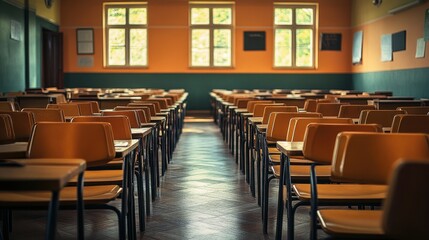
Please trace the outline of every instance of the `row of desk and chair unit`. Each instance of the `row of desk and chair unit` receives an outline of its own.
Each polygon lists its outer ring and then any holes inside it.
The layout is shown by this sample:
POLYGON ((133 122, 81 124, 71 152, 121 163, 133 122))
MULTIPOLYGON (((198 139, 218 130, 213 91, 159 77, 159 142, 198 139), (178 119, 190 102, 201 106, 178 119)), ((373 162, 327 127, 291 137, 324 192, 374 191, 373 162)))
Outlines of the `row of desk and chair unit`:
POLYGON ((338 90, 234 90, 215 89, 210 93, 213 119, 218 125, 225 141, 237 164, 249 185, 250 191, 261 208, 261 218, 263 233, 268 234, 269 215, 270 184, 274 178, 278 180, 277 216, 275 226, 275 239, 294 239, 296 209, 302 206, 309 206, 310 220, 309 239, 317 239, 317 231, 320 227, 329 235, 342 238, 355 237, 383 237, 405 239, 429 237, 429 207, 427 203, 416 205, 413 201, 429 201, 429 191, 423 182, 428 180, 429 170, 429 105, 427 99, 417 99, 410 97, 392 96, 391 92, 383 91, 372 93, 338 90), (286 209, 287 233, 283 234, 283 210, 286 209))
POLYGON ((151 214, 151 201, 156 200, 161 180, 166 171, 171 160, 174 149, 181 134, 186 113, 186 102, 188 94, 182 89, 161 90, 141 89, 105 89, 97 95, 90 95, 94 89, 69 89, 65 91, 55 89, 54 92, 45 91, 22 94, 6 94, 0 102, 0 204, 2 224, 0 239, 8 239, 12 228, 12 211, 19 209, 49 209, 45 239, 54 239, 56 235, 57 209, 77 209, 77 239, 84 239, 84 210, 96 208, 113 210, 118 217, 118 225, 119 239, 137 239, 137 227, 141 232, 145 230, 145 217, 151 214), (119 198, 121 203, 119 209, 110 203, 119 198), (138 211, 138 225, 136 219, 136 207, 138 211), (137 195, 137 205, 133 198, 137 195))

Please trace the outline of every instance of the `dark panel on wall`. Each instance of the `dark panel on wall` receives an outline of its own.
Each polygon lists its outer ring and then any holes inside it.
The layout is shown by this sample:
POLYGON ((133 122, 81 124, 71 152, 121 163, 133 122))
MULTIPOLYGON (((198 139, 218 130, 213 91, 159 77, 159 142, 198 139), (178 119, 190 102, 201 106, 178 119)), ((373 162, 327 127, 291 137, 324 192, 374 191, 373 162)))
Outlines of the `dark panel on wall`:
POLYGON ((351 74, 113 74, 91 73, 66 73, 64 79, 66 88, 81 87, 106 88, 162 88, 166 89, 179 88, 184 88, 190 93, 189 100, 189 109, 196 110, 209 110, 209 92, 213 89, 217 88, 228 89, 262 89, 272 88, 291 89, 352 89, 351 74))
POLYGON ((429 98, 429 68, 420 68, 422 69, 401 70, 378 72, 365 73, 353 74, 353 87, 355 90, 368 91, 384 90, 391 91, 397 96, 413 96, 417 98, 429 98))
POLYGON ((54 32, 59 32, 59 27, 56 25, 42 18, 38 17, 36 19, 36 39, 35 43, 36 47, 36 56, 37 66, 36 71, 37 69, 36 76, 36 82, 34 83, 35 87, 41 87, 42 79, 42 75, 41 71, 42 67, 42 35, 43 29, 47 29, 54 32))
POLYGON ((17 91, 23 91, 25 88, 25 77, 24 72, 25 66, 24 57, 25 59, 24 46, 24 13, 23 9, 11 5, 0 0, 0 92, 17 91), (12 20, 19 24, 21 29, 20 32, 19 40, 15 40, 11 39, 11 22, 12 20))

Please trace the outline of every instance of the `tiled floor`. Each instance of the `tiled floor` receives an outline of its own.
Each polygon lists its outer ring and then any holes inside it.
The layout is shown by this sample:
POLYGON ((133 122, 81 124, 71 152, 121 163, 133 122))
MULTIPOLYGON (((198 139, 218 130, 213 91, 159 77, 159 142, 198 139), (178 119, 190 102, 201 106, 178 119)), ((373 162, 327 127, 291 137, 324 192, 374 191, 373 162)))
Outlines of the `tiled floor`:
MULTIPOLYGON (((184 131, 178 144, 171 163, 165 176, 162 180, 161 187, 159 191, 160 196, 153 204, 152 215, 147 218, 146 232, 138 234, 139 239, 200 239, 204 240, 217 239, 274 239, 276 188, 277 182, 273 181, 270 202, 269 235, 262 234, 261 211, 255 200, 251 195, 247 184, 238 169, 234 159, 227 148, 216 125, 211 122, 200 122, 193 121, 185 124, 184 131)), ((114 214, 108 210, 87 210, 85 216, 86 226, 85 231, 87 239, 117 239, 118 235, 117 220, 114 214)), ((14 228, 10 239, 42 239, 44 233, 45 211, 16 211, 14 215, 14 228)), ((75 211, 60 211, 58 227, 58 239, 76 239, 75 211)), ((295 239, 308 239, 308 209, 304 207, 298 210, 296 218, 296 234, 295 239)))

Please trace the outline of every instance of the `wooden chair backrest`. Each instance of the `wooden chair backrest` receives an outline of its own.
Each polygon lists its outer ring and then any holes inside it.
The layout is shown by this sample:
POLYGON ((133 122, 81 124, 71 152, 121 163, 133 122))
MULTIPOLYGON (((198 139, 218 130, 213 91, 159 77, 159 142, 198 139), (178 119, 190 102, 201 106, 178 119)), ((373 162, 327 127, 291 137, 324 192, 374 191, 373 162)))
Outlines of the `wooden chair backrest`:
POLYGON ((289 112, 275 112, 270 114, 270 117, 269 122, 267 128, 266 136, 267 140, 272 141, 285 141, 286 139, 287 134, 289 126, 290 119, 296 117, 320 117, 322 116, 318 113, 309 113, 289 112), (272 122, 271 118, 273 118, 272 122), (270 123, 271 120, 271 125, 270 123))
POLYGON ((47 109, 62 109, 65 117, 69 117, 80 116, 81 115, 78 104, 70 103, 65 103, 63 104, 49 104, 47 105, 47 109))
POLYGON ((366 110, 375 110, 375 106, 373 105, 341 105, 340 108, 338 116, 340 118, 351 118, 356 119, 360 117, 361 111, 366 110))
POLYGON ((307 99, 304 104, 304 110, 308 112, 316 112, 317 104, 320 103, 331 103, 334 101, 331 99, 307 99))
POLYGON ((252 101, 248 101, 246 106, 247 112, 252 113, 254 112, 254 106, 257 104, 262 103, 260 104, 265 103, 272 103, 272 101, 266 100, 250 100, 252 101))
POLYGON ((65 117, 62 109, 56 109, 32 108, 25 108, 20 111, 25 112, 29 112, 33 113, 35 123, 42 122, 65 122, 65 117))
POLYGON ((135 107, 147 107, 149 110, 150 116, 154 116, 156 115, 156 111, 155 106, 153 103, 141 103, 135 102, 137 103, 130 103, 126 106, 135 107))
POLYGON ((141 127, 141 123, 136 110, 122 110, 120 111, 102 111, 102 116, 116 116, 118 115, 127 116, 130 122, 130 124, 132 128, 139 128, 141 127))
POLYGON ((327 123, 348 124, 353 124, 353 120, 350 118, 315 118, 299 117, 297 118, 292 118, 290 121, 286 141, 303 141, 307 127, 310 123, 327 123))
POLYGON ((429 181, 429 162, 425 162, 409 160, 405 160, 396 166, 390 182, 386 200, 383 205, 382 227, 386 235, 394 239, 419 239, 425 236, 429 236, 429 209, 429 188, 426 186, 429 181))
POLYGON ((362 124, 360 125, 351 123, 347 124, 333 123, 312 123, 307 126, 307 128, 304 139, 303 154, 306 159, 309 159, 322 164, 331 164, 337 135, 341 132, 347 131, 348 132, 382 132, 381 126, 374 124, 362 124))
POLYGON ((276 112, 298 112, 298 107, 294 106, 267 106, 269 107, 265 107, 263 114, 262 124, 267 124, 269 120, 270 116, 271 113, 276 112))
POLYGON ((16 111, 15 106, 13 102, 5 101, 0 101, 0 111, 5 112, 16 111))
POLYGON ((136 107, 122 106, 118 106, 114 108, 115 111, 130 110, 136 110, 139 117, 141 123, 146 123, 150 122, 150 110, 146 107, 136 107))
POLYGON ((424 134, 392 133, 388 134, 382 133, 370 133, 342 132, 337 137, 333 156, 331 178, 333 181, 377 184, 386 184, 391 175, 394 164, 401 158, 410 159, 429 159, 429 148, 428 135, 424 134))
POLYGON ((429 115, 407 114, 398 114, 400 115, 395 115, 392 124, 391 132, 394 133, 422 133, 429 134, 429 115))
POLYGON ((127 116, 80 116, 72 118, 71 122, 106 122, 111 124, 113 132, 114 140, 131 140, 132 138, 131 127, 130 122, 127 116))
POLYGON ((84 159, 89 167, 94 166, 100 166, 105 164, 115 157, 115 151, 113 134, 111 125, 108 123, 93 122, 89 123, 65 123, 44 122, 35 124, 28 146, 27 153, 27 158, 77 158, 84 159))
POLYGON ((15 134, 13 130, 13 125, 12 120, 10 116, 6 114, 0 114, 0 144, 5 144, 14 143, 15 141, 15 134))
POLYGON ((429 106, 421 106, 419 107, 400 107, 396 109, 398 110, 402 110, 406 112, 408 114, 420 114, 427 115, 429 112, 429 106))
POLYGON ((258 103, 254 105, 253 112, 253 117, 263 117, 263 114, 266 107, 271 106, 284 106, 284 104, 280 103, 258 103))
POLYGON ((359 122, 360 120, 360 123, 370 124, 371 123, 379 124, 383 127, 391 127, 392 125, 393 119, 395 115, 400 114, 405 114, 405 112, 400 110, 364 110, 360 113, 364 115, 366 114, 365 118, 361 116, 359 122), (361 121, 362 118, 362 122, 361 121))
POLYGON ((15 136, 15 140, 19 142, 28 142, 31 135, 32 128, 35 122, 34 121, 34 116, 32 112, 0 112, 0 114, 6 114, 10 116, 12 121, 12 125, 15 136))
POLYGON ((340 107, 345 104, 343 103, 317 103, 316 109, 316 113, 317 112, 322 114, 322 116, 328 116, 337 117, 340 110, 340 107))

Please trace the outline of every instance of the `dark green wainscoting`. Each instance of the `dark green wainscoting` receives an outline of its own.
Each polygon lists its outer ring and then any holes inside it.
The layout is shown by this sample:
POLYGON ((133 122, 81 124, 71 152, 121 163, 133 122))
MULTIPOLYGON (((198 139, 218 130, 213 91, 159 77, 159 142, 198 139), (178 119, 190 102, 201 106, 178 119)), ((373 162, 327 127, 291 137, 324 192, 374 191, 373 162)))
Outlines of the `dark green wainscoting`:
POLYGON ((82 87, 103 88, 161 88, 165 89, 182 88, 189 92, 188 105, 189 109, 194 110, 208 110, 210 106, 209 103, 209 92, 213 89, 272 89, 276 88, 281 89, 352 89, 351 74, 173 74, 126 74, 118 73, 114 74, 110 73, 65 73, 64 82, 66 88, 82 87))
POLYGON ((352 74, 353 82, 353 89, 357 90, 374 92, 372 91, 383 90, 392 91, 395 96, 412 96, 418 98, 429 98, 429 68, 421 68, 417 69, 399 70, 389 71, 365 73, 352 74))

